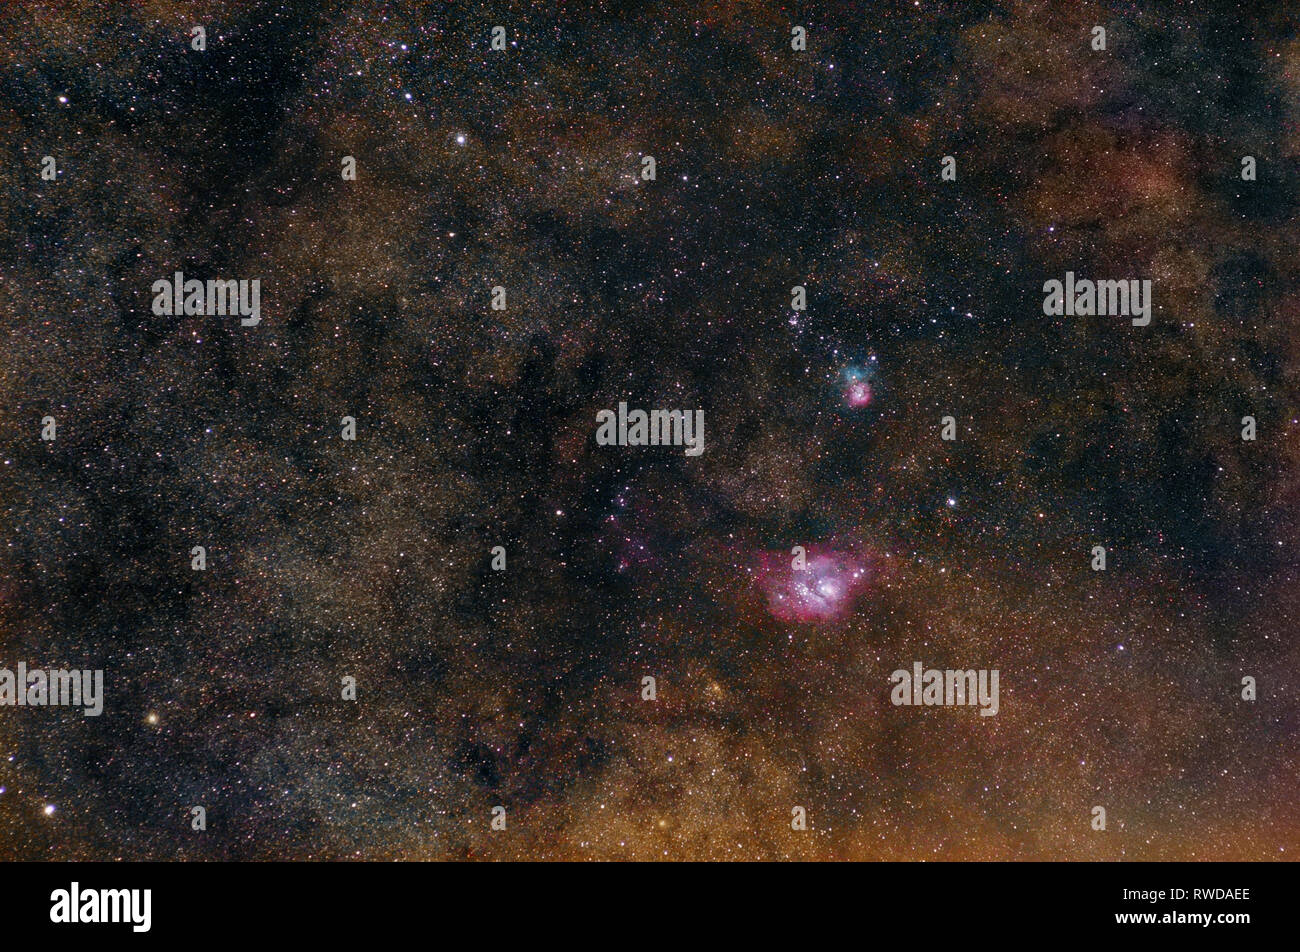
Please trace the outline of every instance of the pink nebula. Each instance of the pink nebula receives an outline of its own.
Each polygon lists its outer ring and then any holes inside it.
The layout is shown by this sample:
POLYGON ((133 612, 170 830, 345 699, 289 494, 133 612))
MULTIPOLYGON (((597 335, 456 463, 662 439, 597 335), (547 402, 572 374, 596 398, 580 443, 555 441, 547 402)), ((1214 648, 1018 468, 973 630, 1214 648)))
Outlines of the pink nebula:
POLYGON ((868 580, 868 568, 862 559, 852 553, 830 550, 821 553, 809 550, 805 558, 806 568, 794 568, 794 556, 789 553, 765 553, 756 574, 772 615, 781 621, 812 622, 835 620, 845 614, 868 580))
POLYGON ((851 383, 844 389, 844 400, 849 407, 856 408, 866 407, 871 403, 873 395, 870 384, 864 380, 860 380, 851 383))

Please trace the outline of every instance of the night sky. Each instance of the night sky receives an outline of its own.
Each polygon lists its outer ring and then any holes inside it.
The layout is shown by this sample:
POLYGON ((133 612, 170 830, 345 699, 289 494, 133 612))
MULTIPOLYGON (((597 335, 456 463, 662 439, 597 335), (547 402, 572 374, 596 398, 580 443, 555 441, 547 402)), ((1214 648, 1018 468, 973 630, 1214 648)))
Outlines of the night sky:
POLYGON ((1287 3, 849 3, 15 2, 0 12, 0 665, 104 670, 104 709, 0 706, 0 859, 1293 859, 1300 850, 1300 285, 1300 12, 1287 3), (923 666, 1000 671, 1000 708, 894 705, 890 675, 923 666), (154 314, 152 284, 179 271, 194 279, 260 279, 262 316, 154 314), (1044 314, 1044 283, 1077 277, 1151 281, 1151 319, 1044 314), (597 414, 619 406, 703 411, 705 447, 597 445, 597 414))

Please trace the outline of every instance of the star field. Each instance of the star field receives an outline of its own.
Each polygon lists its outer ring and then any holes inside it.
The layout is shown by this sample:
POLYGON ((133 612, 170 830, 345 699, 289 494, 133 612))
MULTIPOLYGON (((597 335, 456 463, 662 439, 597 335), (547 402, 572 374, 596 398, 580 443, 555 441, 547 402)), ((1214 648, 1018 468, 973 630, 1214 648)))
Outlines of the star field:
POLYGON ((0 666, 103 669, 105 710, 0 706, 0 859, 1051 859, 1291 859, 1300 849, 1294 781, 1300 762, 1300 289, 1300 33, 1286 4, 933 2, 869 4, 685 3, 85 2, 4 4, 0 31, 0 666), (892 704, 890 673, 925 667, 1000 671, 1000 710, 892 704), (1123 316, 1044 314, 1044 283, 1066 275, 1151 281, 1149 326, 1123 316), (261 323, 210 313, 157 315, 151 285, 180 271, 199 279, 260 279, 261 323), (597 444, 596 418, 617 405, 703 412, 705 448, 597 444))

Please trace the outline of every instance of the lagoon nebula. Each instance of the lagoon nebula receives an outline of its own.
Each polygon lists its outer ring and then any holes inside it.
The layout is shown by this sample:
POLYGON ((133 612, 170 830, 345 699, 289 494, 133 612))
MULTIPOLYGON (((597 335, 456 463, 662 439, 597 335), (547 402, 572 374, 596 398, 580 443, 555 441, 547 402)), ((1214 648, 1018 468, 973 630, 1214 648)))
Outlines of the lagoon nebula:
POLYGON ((1150 2, 616 3, 148 0, 124 4, 12 1, 0 7, 0 671, 0 859, 1060 860, 1293 859, 1300 850, 1300 295, 1300 13, 1284 4, 1150 2))
POLYGON ((810 555, 797 552, 793 557, 765 555, 760 568, 761 580, 773 617, 786 622, 812 622, 842 617, 850 608, 855 596, 868 582, 868 569, 846 553, 829 552, 810 555))

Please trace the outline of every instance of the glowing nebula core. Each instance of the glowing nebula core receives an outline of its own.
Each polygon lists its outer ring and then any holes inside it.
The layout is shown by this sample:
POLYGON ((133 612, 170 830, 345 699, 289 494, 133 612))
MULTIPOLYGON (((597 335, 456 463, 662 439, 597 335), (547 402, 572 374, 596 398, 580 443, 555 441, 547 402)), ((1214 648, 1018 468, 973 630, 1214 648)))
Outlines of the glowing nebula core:
POLYGON ((851 366, 841 371, 839 378, 842 398, 845 405, 854 409, 863 408, 870 405, 874 397, 870 369, 855 366, 851 366))
POLYGON ((865 586, 869 576, 867 565, 863 559, 849 553, 836 551, 816 552, 808 550, 805 569, 794 568, 794 558, 789 552, 767 553, 763 556, 758 573, 759 583, 766 597, 771 615, 782 621, 807 622, 831 621, 844 616, 865 586))

